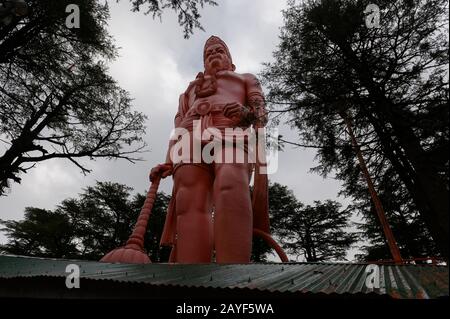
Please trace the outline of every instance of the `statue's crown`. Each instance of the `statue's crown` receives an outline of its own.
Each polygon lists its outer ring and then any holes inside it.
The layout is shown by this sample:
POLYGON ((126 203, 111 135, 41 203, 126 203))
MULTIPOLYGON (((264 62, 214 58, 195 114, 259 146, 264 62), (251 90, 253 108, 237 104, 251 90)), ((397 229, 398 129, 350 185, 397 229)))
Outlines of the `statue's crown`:
POLYGON ((203 58, 205 58, 207 48, 212 45, 217 44, 218 44, 222 45, 225 49, 226 53, 230 60, 232 60, 232 58, 228 48, 226 44, 223 40, 216 36, 211 36, 205 43, 204 47, 203 58))

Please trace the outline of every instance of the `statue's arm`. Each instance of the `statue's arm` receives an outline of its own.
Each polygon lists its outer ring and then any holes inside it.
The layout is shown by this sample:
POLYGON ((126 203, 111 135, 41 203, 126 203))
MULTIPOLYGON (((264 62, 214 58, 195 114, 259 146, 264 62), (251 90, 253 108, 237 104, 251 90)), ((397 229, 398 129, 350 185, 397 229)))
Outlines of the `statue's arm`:
MULTIPOLYGON (((164 178, 172 174, 173 172, 173 163, 171 155, 172 149, 175 144, 178 141, 171 138, 169 142, 165 163, 164 164, 160 164, 153 168, 150 173, 150 179, 153 183, 157 176, 164 178)), ((182 121, 184 114, 185 95, 183 93, 180 97, 178 111, 174 119, 174 125, 175 129, 179 127, 182 121)))
MULTIPOLYGON (((179 103, 178 110, 175 116, 174 121, 174 128, 176 129, 180 127, 181 122, 183 118, 184 111, 185 95, 181 94, 179 99, 179 103)), ((166 164, 172 164, 173 166, 173 162, 171 156, 171 151, 172 147, 176 144, 177 140, 171 139, 169 142, 168 148, 166 156, 166 164)))
POLYGON ((246 86, 246 95, 247 104, 250 108, 253 118, 253 124, 259 127, 263 127, 267 124, 268 118, 266 109, 264 96, 261 85, 258 79, 252 74, 244 74, 245 78, 246 86))

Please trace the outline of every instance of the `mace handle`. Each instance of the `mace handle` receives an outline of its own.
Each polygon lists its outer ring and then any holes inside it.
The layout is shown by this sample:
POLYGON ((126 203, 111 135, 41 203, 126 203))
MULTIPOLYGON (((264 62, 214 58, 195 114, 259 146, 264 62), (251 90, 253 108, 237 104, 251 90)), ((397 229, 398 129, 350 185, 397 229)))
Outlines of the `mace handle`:
POLYGON ((144 250, 144 237, 147 229, 148 221, 150 217, 151 213, 156 197, 157 192, 161 178, 160 174, 156 176, 149 189, 143 206, 141 210, 132 234, 130 236, 127 242, 126 246, 133 245, 137 245, 140 249, 144 250))

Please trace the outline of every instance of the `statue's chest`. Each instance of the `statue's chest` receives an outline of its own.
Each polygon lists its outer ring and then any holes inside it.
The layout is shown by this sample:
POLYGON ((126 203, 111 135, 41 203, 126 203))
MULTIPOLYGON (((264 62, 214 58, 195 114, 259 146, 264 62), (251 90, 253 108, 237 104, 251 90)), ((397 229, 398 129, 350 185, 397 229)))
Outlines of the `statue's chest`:
POLYGON ((226 76, 222 76, 217 78, 209 77, 205 77, 201 83, 197 85, 195 89, 190 91, 189 98, 189 105, 193 105, 195 102, 204 101, 208 101, 212 103, 220 103, 239 102, 245 104, 246 92, 245 82, 238 77, 226 76))

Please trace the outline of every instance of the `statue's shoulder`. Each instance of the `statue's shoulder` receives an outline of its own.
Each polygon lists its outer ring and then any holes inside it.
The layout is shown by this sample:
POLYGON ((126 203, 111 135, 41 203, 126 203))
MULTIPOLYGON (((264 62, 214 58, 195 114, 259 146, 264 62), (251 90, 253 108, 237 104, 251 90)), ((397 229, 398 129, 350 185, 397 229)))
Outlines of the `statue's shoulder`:
POLYGON ((254 74, 249 73, 245 73, 241 75, 245 78, 245 82, 247 86, 247 88, 251 91, 262 91, 262 89, 261 84, 259 80, 254 74))
POLYGON ((241 75, 245 78, 245 82, 247 86, 247 87, 259 90, 262 90, 261 85, 261 83, 257 77, 257 76, 251 73, 245 73, 241 75))
POLYGON ((189 83, 185 91, 180 95, 184 96, 183 95, 189 96, 189 94, 193 92, 195 88, 195 86, 200 82, 198 81, 200 80, 196 79, 190 82, 189 83))
POLYGON ((253 81, 258 78, 253 74, 251 73, 243 73, 240 75, 244 78, 245 78, 246 81, 253 81))
POLYGON ((220 71, 218 74, 219 77, 227 77, 236 78, 246 83, 250 82, 254 82, 257 79, 256 76, 250 73, 238 73, 234 71, 220 71))

